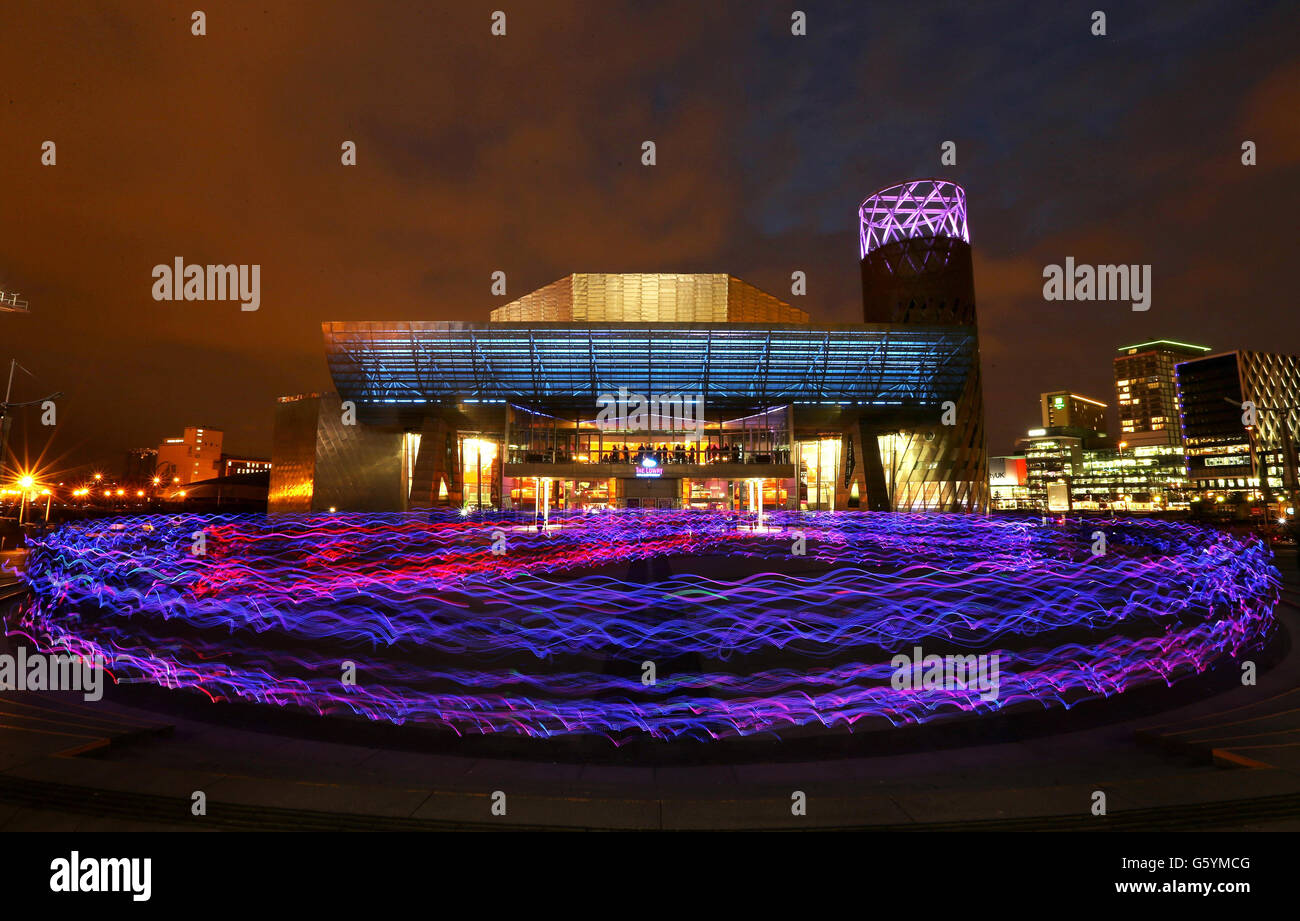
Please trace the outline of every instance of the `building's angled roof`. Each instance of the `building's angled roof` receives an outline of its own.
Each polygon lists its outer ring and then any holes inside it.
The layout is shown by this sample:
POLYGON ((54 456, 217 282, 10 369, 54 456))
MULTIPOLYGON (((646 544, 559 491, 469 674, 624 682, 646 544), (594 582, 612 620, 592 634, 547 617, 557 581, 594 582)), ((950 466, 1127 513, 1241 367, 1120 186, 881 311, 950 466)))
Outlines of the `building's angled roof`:
POLYGON ((1143 350, 1154 348, 1164 348, 1168 350, 1184 351, 1190 353, 1208 353, 1213 350, 1209 347, 1172 340, 1158 339, 1147 341, 1133 345, 1121 346, 1116 350, 1122 353, 1130 351, 1143 350))
POLYGON ((490 312, 492 322, 534 322, 807 323, 809 314, 729 274, 645 274, 573 273, 490 312))

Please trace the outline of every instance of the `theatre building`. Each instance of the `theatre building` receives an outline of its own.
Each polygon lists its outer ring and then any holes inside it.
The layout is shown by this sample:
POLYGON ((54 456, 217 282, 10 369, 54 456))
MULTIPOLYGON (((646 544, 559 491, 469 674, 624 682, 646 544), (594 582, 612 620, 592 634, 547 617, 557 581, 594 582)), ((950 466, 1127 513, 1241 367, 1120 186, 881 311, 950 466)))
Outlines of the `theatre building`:
POLYGON ((988 498, 978 351, 964 191, 950 182, 918 180, 878 192, 861 205, 864 323, 823 324, 781 299, 728 274, 573 274, 490 311, 486 322, 352 321, 324 323, 325 352, 335 392, 280 398, 276 412, 270 503, 271 512, 342 510, 632 508, 983 510, 988 498))

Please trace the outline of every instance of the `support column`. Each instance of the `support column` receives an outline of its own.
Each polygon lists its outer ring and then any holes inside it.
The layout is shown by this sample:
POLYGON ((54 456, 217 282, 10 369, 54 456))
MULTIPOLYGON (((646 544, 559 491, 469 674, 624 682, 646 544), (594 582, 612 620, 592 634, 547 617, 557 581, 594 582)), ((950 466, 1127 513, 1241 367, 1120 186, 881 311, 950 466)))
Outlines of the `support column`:
POLYGON ((853 427, 861 449, 858 461, 862 478, 861 499, 869 511, 892 511, 893 503, 886 480, 876 433, 865 429, 860 422, 853 427))
POLYGON ((420 445, 413 474, 409 503, 411 507, 459 507, 462 503, 462 488, 456 431, 441 418, 427 418, 422 426, 420 445), (446 484, 447 496, 440 496, 440 484, 446 484))

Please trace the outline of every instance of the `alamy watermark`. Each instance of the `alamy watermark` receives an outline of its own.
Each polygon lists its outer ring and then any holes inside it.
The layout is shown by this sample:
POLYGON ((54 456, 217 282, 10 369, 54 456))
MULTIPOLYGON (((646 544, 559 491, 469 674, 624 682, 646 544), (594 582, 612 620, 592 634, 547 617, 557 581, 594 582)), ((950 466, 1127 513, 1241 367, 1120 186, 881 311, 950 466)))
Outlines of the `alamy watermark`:
POLYGON ((1043 276, 1046 280, 1043 289, 1044 299, 1048 301, 1131 301, 1132 309, 1140 312, 1149 310, 1151 297, 1151 265, 1076 265, 1072 257, 1067 257, 1064 266, 1051 264, 1044 267, 1043 276))
POLYGON ((188 301, 239 300, 242 311, 257 311, 260 306, 260 264, 198 265, 185 263, 183 257, 177 256, 172 265, 158 264, 153 267, 152 276, 155 280, 152 290, 153 299, 157 301, 183 300, 188 301))
POLYGON ((669 394, 646 396, 632 392, 621 386, 616 395, 608 393, 597 396, 598 413, 595 422, 602 431, 678 431, 696 433, 702 430, 704 413, 704 398, 702 394, 687 395, 669 394))
POLYGON ((71 691, 82 692, 87 702, 99 701, 103 694, 104 658, 98 654, 91 661, 77 655, 61 654, 28 653, 26 647, 18 646, 16 655, 0 653, 0 690, 33 691, 71 691))
POLYGON ((81 857, 80 852, 73 850, 68 858, 56 858, 50 863, 51 876, 49 884, 51 891, 59 893, 75 892, 129 892, 135 902, 148 901, 151 896, 151 858, 107 858, 81 857))
POLYGON ((957 690, 974 689, 979 691, 981 700, 988 701, 997 699, 1000 687, 1000 654, 939 655, 935 654, 924 655, 921 646, 913 647, 911 656, 901 653, 893 657, 890 664, 894 669, 890 685, 896 690, 957 690))

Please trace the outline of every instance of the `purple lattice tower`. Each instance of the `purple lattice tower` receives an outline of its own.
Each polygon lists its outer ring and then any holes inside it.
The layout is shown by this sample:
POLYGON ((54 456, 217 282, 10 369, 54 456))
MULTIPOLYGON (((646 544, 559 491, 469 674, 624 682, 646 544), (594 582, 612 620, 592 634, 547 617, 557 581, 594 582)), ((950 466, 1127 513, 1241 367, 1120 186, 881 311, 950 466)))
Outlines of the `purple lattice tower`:
MULTIPOLYGON (((965 190, 954 182, 932 178, 910 180, 878 191, 865 199, 859 209, 864 321, 870 323, 916 325, 976 326, 974 284, 965 190)), ((920 407, 916 426, 889 431, 863 418, 855 434, 862 446, 863 482, 870 509, 905 511, 932 509, 979 511, 987 506, 987 479, 980 366, 977 346, 961 398, 945 417, 941 405, 920 407)))
POLYGON ((953 182, 937 179, 916 179, 883 189, 868 197, 860 207, 860 246, 865 322, 972 325, 976 320, 965 190, 953 182))

